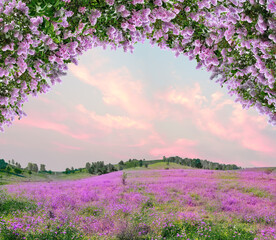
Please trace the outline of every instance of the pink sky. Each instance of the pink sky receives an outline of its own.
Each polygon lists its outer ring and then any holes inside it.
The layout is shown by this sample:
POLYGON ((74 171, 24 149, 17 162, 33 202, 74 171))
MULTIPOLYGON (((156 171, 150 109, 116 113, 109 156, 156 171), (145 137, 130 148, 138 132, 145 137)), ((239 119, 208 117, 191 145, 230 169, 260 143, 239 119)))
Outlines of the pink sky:
POLYGON ((131 158, 142 159, 157 159, 166 156, 175 156, 205 159, 222 163, 234 163, 243 167, 264 166, 276 166, 276 128, 267 124, 265 117, 261 116, 254 110, 244 110, 227 95, 226 91, 208 80, 209 74, 201 70, 195 70, 195 64, 184 58, 176 58, 168 53, 145 46, 139 47, 133 55, 100 50, 92 50, 80 58, 79 66, 70 65, 68 75, 64 77, 62 85, 54 86, 50 93, 32 99, 24 106, 28 116, 21 120, 17 120, 0 135, 0 158, 13 159, 26 166, 28 162, 45 163, 51 170, 63 170, 67 167, 83 167, 87 161, 94 161, 101 160, 113 163, 131 158))

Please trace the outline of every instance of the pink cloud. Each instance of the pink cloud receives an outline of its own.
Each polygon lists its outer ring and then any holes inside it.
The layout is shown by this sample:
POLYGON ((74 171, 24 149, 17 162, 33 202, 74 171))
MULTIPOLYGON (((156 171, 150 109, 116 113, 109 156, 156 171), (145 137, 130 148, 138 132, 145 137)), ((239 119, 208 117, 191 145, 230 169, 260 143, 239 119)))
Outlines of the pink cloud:
MULTIPOLYGON (((268 154, 276 154, 276 151, 274 145, 269 137, 262 133, 262 130, 266 128, 267 124, 263 116, 252 116, 245 110, 240 107, 241 106, 230 99, 223 99, 223 95, 221 92, 217 92, 211 95, 209 99, 201 94, 200 85, 197 83, 192 87, 180 90, 171 88, 164 93, 159 94, 159 98, 170 104, 184 106, 184 113, 178 108, 174 110, 176 116, 182 116, 186 118, 190 118, 198 129, 205 131, 223 140, 241 143, 240 144, 244 147, 253 151, 262 152, 268 154), (225 118, 223 115, 225 112, 224 106, 229 105, 232 109, 230 118, 225 118)), ((171 112, 168 111, 168 116, 173 115, 171 106, 166 106, 167 109, 171 109, 171 112)))
POLYGON ((29 126, 47 130, 51 130, 59 133, 65 135, 69 136, 76 139, 82 140, 87 139, 90 137, 88 134, 82 133, 76 134, 71 132, 66 125, 49 121, 42 119, 36 118, 38 119, 30 118, 26 118, 19 121, 18 122, 19 125, 29 126))
POLYGON ((255 167, 275 167, 275 163, 274 165, 272 164, 262 162, 252 161, 250 163, 255 167))
POLYGON ((264 135, 261 131, 266 123, 264 119, 261 120, 260 118, 251 116, 244 110, 236 104, 233 103, 232 107, 234 108, 229 123, 218 119, 218 114, 216 108, 214 109, 210 108, 202 109, 198 112, 199 117, 197 120, 197 126, 201 129, 210 133, 224 140, 233 141, 240 143, 244 147, 251 150, 266 153, 276 153, 273 144, 269 138, 264 135))
POLYGON ((149 135, 145 136, 143 136, 141 140, 140 138, 137 142, 137 143, 132 144, 128 144, 125 146, 132 147, 136 147, 149 146, 158 144, 159 145, 165 145, 165 141, 162 138, 159 133, 153 130, 152 131, 149 135))
POLYGON ((116 116, 108 114, 102 115, 104 116, 98 115, 94 112, 89 111, 82 105, 78 105, 77 108, 80 112, 85 114, 89 116, 90 120, 91 119, 99 125, 110 128, 115 129, 127 129, 131 128, 138 129, 150 129, 151 125, 147 123, 141 121, 135 120, 125 116, 116 116))
POLYGON ((134 79, 131 74, 129 70, 125 67, 108 72, 91 75, 88 68, 82 65, 76 66, 71 65, 70 70, 77 78, 83 82, 99 89, 103 95, 103 100, 106 104, 111 105, 115 105, 120 107, 125 110, 131 115, 138 116, 142 116, 150 118, 154 117, 154 109, 152 105, 144 96, 143 90, 143 86, 142 82, 134 79))
POLYGON ((260 116, 250 116, 241 106, 237 105, 235 105, 231 120, 233 124, 233 128, 237 128, 240 129, 240 133, 239 139, 240 139, 243 146, 249 149, 260 152, 269 153, 274 153, 276 154, 275 144, 272 143, 270 139, 261 133, 261 131, 267 124, 265 121, 264 117, 260 116))
POLYGON ((175 143, 176 143, 176 145, 187 147, 187 146, 192 147, 197 145, 197 141, 187 139, 181 138, 182 139, 177 139, 175 143))
POLYGON ((216 92, 211 95, 212 99, 212 104, 214 104, 218 101, 223 97, 223 93, 219 91, 216 92))
POLYGON ((44 103, 48 104, 51 103, 51 100, 47 98, 42 96, 41 94, 38 99, 44 103))
POLYGON ((197 141, 181 138, 183 139, 178 139, 170 146, 161 147, 157 148, 154 148, 150 150, 150 153, 152 156, 161 158, 164 156, 183 156, 193 158, 198 157, 198 155, 194 149, 194 148, 197 144, 197 141))
POLYGON ((188 88, 184 89, 177 89, 177 90, 172 88, 165 92, 166 93, 161 93, 160 98, 172 104, 176 104, 183 105, 185 108, 193 111, 200 106, 205 102, 207 102, 207 98, 201 94, 201 89, 199 83, 195 83, 193 87, 188 88))
POLYGON ((54 145, 57 146, 59 151, 72 150, 81 150, 84 148, 69 145, 61 144, 63 143, 53 142, 54 145))

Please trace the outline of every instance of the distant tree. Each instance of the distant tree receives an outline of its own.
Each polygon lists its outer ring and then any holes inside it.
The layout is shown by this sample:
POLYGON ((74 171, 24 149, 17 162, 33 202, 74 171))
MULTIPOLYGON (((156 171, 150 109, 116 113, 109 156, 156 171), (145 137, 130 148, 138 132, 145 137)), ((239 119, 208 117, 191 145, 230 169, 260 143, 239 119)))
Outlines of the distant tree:
POLYGON ((40 164, 40 171, 42 172, 46 172, 46 168, 45 164, 40 164))
POLYGON ((91 166, 88 170, 88 173, 93 174, 94 172, 92 167, 91 166))
POLYGON ((163 156, 163 161, 166 162, 166 158, 167 157, 163 156))
POLYGON ((28 170, 28 174, 32 174, 32 171, 30 170, 28 170))
POLYGON ((34 170, 33 169, 33 164, 29 162, 27 166, 27 170, 30 171, 34 170))
POLYGON ((201 159, 195 159, 195 167, 198 168, 202 168, 202 164, 200 160, 201 159))
POLYGON ((16 174, 21 174, 22 172, 22 170, 18 168, 15 168, 13 169, 16 174))
POLYGON ((66 167, 65 174, 69 174, 70 172, 70 170, 71 169, 67 168, 66 167))
POLYGON ((148 163, 145 163, 145 167, 148 168, 148 163))
POLYGON ((88 161, 85 166, 86 169, 89 173, 90 171, 91 165, 88 161))
POLYGON ((13 158, 12 161, 12 165, 15 165, 15 162, 13 158))
POLYGON ((181 160, 181 158, 177 156, 175 158, 175 162, 178 164, 180 164, 181 160))
POLYGON ((116 171, 116 170, 115 166, 110 163, 107 165, 107 171, 110 172, 116 171))
POLYGON ((143 161, 141 160, 139 160, 139 167, 142 167, 143 165, 143 161))
POLYGON ((175 162, 175 157, 170 157, 169 160, 170 158, 170 162, 175 162))
POLYGON ((9 165, 7 165, 6 170, 6 172, 10 173, 12 169, 9 165))
POLYGON ((32 171, 36 172, 37 174, 38 170, 38 165, 34 163, 32 166, 32 171))
POLYGON ((0 159, 0 169, 5 169, 7 167, 8 163, 6 163, 4 159, 0 159))

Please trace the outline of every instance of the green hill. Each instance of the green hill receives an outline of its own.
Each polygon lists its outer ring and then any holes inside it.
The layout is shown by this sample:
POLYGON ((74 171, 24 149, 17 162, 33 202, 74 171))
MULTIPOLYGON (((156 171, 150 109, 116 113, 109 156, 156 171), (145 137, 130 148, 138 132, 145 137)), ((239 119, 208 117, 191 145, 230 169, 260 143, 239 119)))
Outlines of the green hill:
POLYGON ((192 169, 192 167, 182 165, 175 163, 169 163, 169 164, 168 166, 166 162, 159 162, 151 164, 148 167, 148 169, 192 169))

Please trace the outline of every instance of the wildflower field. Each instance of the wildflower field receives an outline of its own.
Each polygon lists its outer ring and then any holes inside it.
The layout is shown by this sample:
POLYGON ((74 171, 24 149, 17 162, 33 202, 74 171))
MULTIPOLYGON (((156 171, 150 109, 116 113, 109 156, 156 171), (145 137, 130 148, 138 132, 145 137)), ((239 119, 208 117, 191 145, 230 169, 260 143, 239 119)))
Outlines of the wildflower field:
POLYGON ((217 240, 238 239, 244 240, 255 239, 276 239, 275 227, 276 223, 276 175, 270 172, 242 170, 236 171, 225 171, 185 169, 173 169, 171 170, 152 170, 116 172, 84 179, 47 182, 23 183, 1 186, 0 191, 0 239, 10 240, 25 239, 134 239, 207 239, 217 240))

